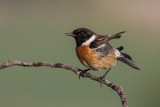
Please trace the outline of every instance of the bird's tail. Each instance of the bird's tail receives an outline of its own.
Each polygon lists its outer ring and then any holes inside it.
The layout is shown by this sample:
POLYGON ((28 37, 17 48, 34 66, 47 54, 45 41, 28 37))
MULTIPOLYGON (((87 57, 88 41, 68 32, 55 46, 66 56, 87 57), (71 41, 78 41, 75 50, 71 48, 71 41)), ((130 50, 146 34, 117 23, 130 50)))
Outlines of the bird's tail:
POLYGON ((121 52, 123 50, 123 46, 121 46, 117 48, 117 51, 119 51, 121 55, 118 57, 118 60, 131 67, 135 69, 140 70, 136 65, 132 63, 133 62, 135 61, 133 61, 131 56, 125 53, 121 52), (131 60, 132 62, 130 62, 131 60))
POLYGON ((135 69, 140 70, 136 65, 132 63, 124 57, 122 56, 123 57, 119 57, 118 60, 131 67, 135 69))

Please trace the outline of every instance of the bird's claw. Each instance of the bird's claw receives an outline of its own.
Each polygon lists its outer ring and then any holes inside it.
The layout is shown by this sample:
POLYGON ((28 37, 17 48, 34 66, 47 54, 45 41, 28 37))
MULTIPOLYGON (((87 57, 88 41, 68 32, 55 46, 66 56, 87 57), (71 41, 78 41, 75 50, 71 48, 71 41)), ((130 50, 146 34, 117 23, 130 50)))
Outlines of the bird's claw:
POLYGON ((98 77, 100 78, 99 82, 100 82, 100 86, 102 87, 102 82, 101 81, 104 81, 105 80, 105 76, 100 76, 102 77, 98 77))
POLYGON ((87 70, 82 70, 79 75, 79 81, 81 76, 83 77, 84 73, 85 73, 89 70, 91 69, 85 69, 87 70))

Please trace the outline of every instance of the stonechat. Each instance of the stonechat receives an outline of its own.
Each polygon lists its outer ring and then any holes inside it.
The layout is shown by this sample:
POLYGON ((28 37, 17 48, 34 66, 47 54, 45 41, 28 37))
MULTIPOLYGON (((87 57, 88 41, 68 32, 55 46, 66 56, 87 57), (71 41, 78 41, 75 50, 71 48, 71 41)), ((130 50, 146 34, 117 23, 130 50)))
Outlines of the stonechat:
POLYGON ((137 66, 133 64, 133 60, 132 60, 131 56, 125 53, 121 52, 123 50, 123 46, 121 46, 118 48, 113 48, 110 44, 109 42, 110 40, 120 38, 122 33, 125 33, 125 31, 121 32, 111 35, 99 35, 92 31, 88 29, 84 28, 79 28, 74 30, 70 33, 66 33, 66 35, 71 36, 75 39, 76 43, 76 52, 77 56, 82 64, 88 68, 89 69, 84 70, 84 72, 87 72, 89 70, 107 70, 107 72, 101 77, 103 80, 111 68, 115 65, 117 60, 122 62, 127 65, 137 70, 140 70, 137 66))

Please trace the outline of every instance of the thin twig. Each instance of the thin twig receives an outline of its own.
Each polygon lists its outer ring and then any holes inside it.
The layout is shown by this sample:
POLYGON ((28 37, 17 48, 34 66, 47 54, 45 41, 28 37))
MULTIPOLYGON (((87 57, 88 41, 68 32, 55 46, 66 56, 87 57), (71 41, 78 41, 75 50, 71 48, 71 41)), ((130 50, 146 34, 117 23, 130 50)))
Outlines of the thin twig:
POLYGON ((86 77, 101 83, 102 84, 104 84, 117 92, 120 97, 123 107, 128 107, 128 106, 125 94, 123 91, 123 88, 121 86, 117 86, 113 83, 109 81, 106 79, 101 79, 101 78, 94 75, 88 72, 80 73, 84 71, 80 69, 79 68, 64 64, 59 63, 43 62, 23 62, 16 60, 8 60, 8 61, 1 65, 0 64, 0 69, 2 69, 12 66, 19 65, 17 66, 32 67, 45 66, 55 68, 62 68, 73 71, 75 74, 80 75, 83 77, 86 77))

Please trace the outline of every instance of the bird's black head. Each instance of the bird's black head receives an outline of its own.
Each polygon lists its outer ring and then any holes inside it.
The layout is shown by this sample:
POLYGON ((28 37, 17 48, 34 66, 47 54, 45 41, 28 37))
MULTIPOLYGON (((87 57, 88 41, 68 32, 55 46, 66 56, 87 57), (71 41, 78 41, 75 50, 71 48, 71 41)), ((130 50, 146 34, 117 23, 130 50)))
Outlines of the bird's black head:
POLYGON ((81 46, 82 45, 88 41, 91 40, 89 41, 93 40, 92 41, 96 38, 95 37, 93 38, 92 36, 96 35, 94 32, 88 29, 84 28, 77 28, 79 29, 75 29, 72 33, 66 33, 66 35, 74 37, 76 41, 77 46, 81 46))

